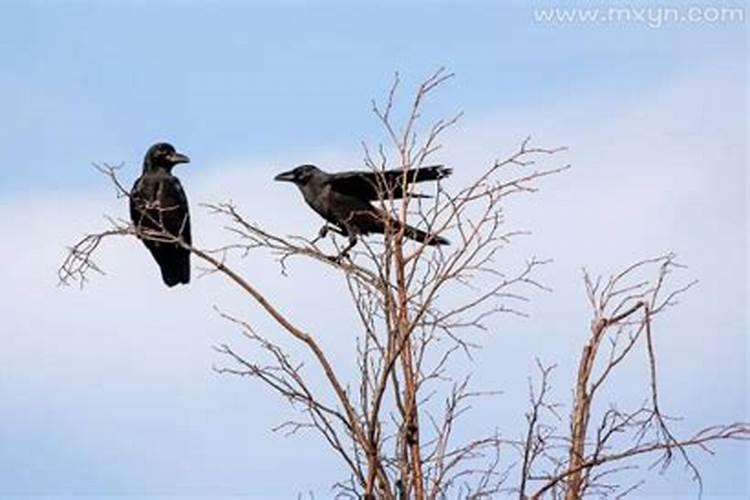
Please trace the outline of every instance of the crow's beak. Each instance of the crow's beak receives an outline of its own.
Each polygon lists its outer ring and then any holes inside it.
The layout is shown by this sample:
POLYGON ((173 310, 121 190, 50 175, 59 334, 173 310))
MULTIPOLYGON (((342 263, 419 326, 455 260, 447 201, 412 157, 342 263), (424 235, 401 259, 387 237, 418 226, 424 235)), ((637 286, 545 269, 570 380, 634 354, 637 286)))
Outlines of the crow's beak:
POLYGON ((293 171, 289 171, 277 175, 274 178, 275 181, 281 181, 294 182, 295 180, 295 175, 293 171))
POLYGON ((173 165, 174 164, 189 163, 191 159, 187 156, 183 154, 176 152, 171 154, 169 158, 173 165))

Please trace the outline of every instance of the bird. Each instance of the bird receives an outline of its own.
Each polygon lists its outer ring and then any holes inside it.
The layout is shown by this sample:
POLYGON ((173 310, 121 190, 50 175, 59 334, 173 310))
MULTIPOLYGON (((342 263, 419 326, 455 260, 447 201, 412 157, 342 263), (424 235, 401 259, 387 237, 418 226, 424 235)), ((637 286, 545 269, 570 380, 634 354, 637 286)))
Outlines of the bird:
MULTIPOLYGON (((356 245, 359 236, 371 233, 385 233, 386 223, 396 231, 403 229, 405 237, 429 245, 446 245, 450 242, 441 236, 428 233, 409 225, 402 226, 399 221, 375 206, 370 202, 385 199, 399 199, 407 195, 416 198, 423 198, 428 196, 416 193, 404 192, 405 187, 412 183, 439 180, 450 175, 453 170, 442 165, 435 165, 409 169, 394 169, 376 172, 354 171, 335 173, 328 173, 311 164, 302 164, 289 171, 278 174, 274 180, 291 182, 299 188, 307 204, 317 213, 333 226, 333 229, 349 239, 348 246, 341 251, 335 260, 348 255, 348 251, 356 245)), ((326 223, 321 229, 315 241, 326 236, 330 226, 326 223)))
POLYGON ((179 240, 190 246, 192 242, 188 200, 185 192, 178 178, 171 173, 175 165, 191 162, 189 157, 176 151, 175 147, 169 143, 161 142, 153 145, 147 151, 144 159, 142 174, 134 183, 129 196, 130 217, 137 234, 159 265, 163 282, 170 288, 180 284, 188 284, 190 280, 190 251, 181 244, 179 240))

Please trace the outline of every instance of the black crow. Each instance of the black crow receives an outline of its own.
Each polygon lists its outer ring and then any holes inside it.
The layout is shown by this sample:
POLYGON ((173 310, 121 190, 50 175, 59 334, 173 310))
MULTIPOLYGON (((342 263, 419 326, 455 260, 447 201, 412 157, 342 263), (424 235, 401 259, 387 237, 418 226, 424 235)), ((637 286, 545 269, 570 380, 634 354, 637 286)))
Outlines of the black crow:
MULTIPOLYGON (((441 165, 430 166, 406 170, 397 169, 380 172, 367 172, 357 171, 337 173, 327 173, 310 164, 299 166, 290 171, 277 175, 274 180, 292 182, 298 186, 305 200, 312 209, 329 222, 343 235, 349 238, 349 245, 340 253, 339 257, 344 256, 357 242, 357 236, 372 233, 385 233, 386 218, 395 232, 400 229, 400 222, 373 205, 371 201, 391 198, 396 199, 404 197, 404 175, 407 184, 441 179, 451 174, 452 170, 441 165)), ((445 245, 449 243, 445 238, 427 233, 414 227, 407 225, 403 228, 405 237, 430 245, 445 245)), ((319 234, 319 238, 326 235, 329 226, 324 225, 319 234)), ((410 194, 414 197, 424 197, 424 195, 410 194)))
POLYGON ((180 284, 187 284, 190 280, 190 252, 175 241, 168 241, 174 238, 180 238, 189 245, 192 243, 188 201, 179 179, 172 174, 172 169, 175 165, 191 161, 186 155, 177 152, 170 143, 157 143, 149 148, 144 159, 142 175, 137 179, 130 193, 130 211, 131 219, 141 239, 159 265, 164 283, 170 287, 180 284))

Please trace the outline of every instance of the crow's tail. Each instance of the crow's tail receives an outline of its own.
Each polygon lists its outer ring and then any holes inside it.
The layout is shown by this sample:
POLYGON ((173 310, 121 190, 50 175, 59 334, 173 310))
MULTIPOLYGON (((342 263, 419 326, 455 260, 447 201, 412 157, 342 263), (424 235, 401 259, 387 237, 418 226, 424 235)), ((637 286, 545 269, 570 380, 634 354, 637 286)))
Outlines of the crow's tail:
POLYGON ((190 252, 175 245, 161 243, 149 247, 149 249, 159 265, 163 281, 168 287, 173 287, 179 284, 188 284, 190 281, 190 252))
MULTIPOLYGON (((443 165, 431 165, 429 166, 425 166, 418 168, 409 169, 406 173, 408 183, 438 180, 445 178, 452 174, 453 170, 443 165)), ((400 181, 400 176, 404 174, 400 174, 397 180, 400 181)), ((394 171, 398 173, 400 171, 394 171)))
POLYGON ((431 246, 444 245, 449 245, 450 243, 448 240, 440 236, 431 234, 411 226, 407 225, 404 230, 404 235, 408 238, 431 246))

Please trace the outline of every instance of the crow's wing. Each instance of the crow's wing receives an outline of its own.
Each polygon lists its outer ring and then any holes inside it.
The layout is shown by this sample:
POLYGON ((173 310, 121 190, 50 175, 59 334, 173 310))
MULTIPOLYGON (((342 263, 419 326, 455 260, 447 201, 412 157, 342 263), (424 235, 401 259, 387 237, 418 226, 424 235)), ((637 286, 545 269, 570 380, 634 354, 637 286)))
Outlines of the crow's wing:
POLYGON ((154 180, 152 176, 145 174, 136 180, 131 190, 129 198, 129 208, 131 220, 134 226, 139 229, 145 229, 158 230, 158 212, 148 208, 155 206, 156 194, 158 190, 158 182, 154 180))
MULTIPOLYGON (((148 229, 156 231, 164 231, 175 236, 181 236, 187 244, 192 244, 191 230, 187 197, 177 177, 156 176, 145 174, 136 181, 130 193, 130 213, 133 224, 140 229, 148 229)), ((169 287, 182 283, 187 284, 190 280, 190 252, 176 244, 144 239, 144 243, 160 267, 163 281, 169 287)))
POLYGON ((168 177, 143 175, 135 183, 130 194, 130 214, 133 224, 141 228, 159 231, 165 230, 169 234, 176 236, 182 236, 186 243, 192 244, 191 229, 187 196, 178 179, 172 176, 168 177))
POLYGON ((162 212, 162 219, 165 229, 171 234, 177 236, 181 236, 187 244, 192 244, 189 208, 187 197, 185 192, 181 185, 180 181, 175 177, 170 177, 162 182, 161 188, 159 194, 159 199, 162 212))
MULTIPOLYGON (((383 198, 404 198, 404 176, 407 184, 418 182, 443 179, 452 173, 453 170, 442 165, 432 165, 408 170, 398 169, 388 170, 381 172, 365 172, 359 171, 345 172, 332 174, 328 182, 336 191, 365 200, 377 200, 383 198)), ((412 194, 413 197, 427 197, 426 195, 412 194)))
POLYGON ((140 184, 141 178, 139 177, 134 183, 129 195, 129 210, 131 221, 134 225, 138 225, 141 218, 141 212, 138 207, 139 207, 141 197, 140 188, 140 184))

